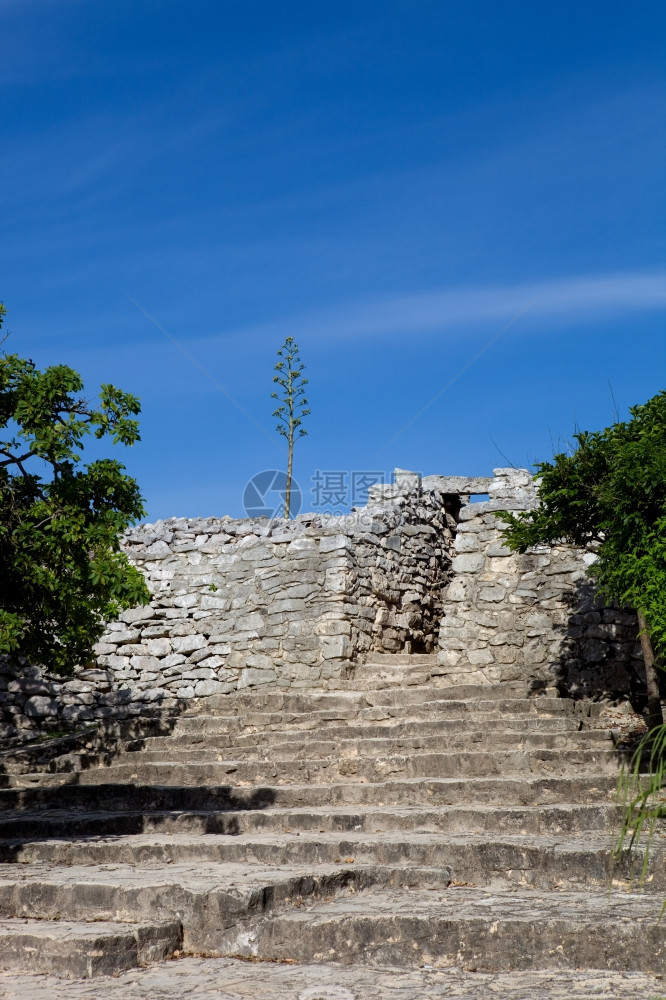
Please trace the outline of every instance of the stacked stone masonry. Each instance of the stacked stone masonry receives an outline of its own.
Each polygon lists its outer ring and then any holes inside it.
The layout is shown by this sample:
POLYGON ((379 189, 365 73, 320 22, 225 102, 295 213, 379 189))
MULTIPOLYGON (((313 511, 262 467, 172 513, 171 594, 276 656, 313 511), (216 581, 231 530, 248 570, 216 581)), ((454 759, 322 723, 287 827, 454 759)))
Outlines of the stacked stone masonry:
POLYGON ((294 520, 174 519, 139 526, 125 535, 123 549, 146 576, 152 595, 150 605, 125 611, 108 629, 96 649, 96 662, 79 669, 73 679, 56 678, 36 667, 0 665, 0 698, 5 736, 29 735, 34 729, 175 711, 194 700, 253 687, 343 689, 369 652, 439 653, 433 683, 527 681, 536 687, 557 682, 564 694, 641 698, 640 653, 634 616, 599 604, 585 570, 594 556, 563 545, 520 555, 511 554, 503 544, 495 510, 529 508, 537 498, 528 471, 498 468, 489 478, 421 476, 396 469, 395 484, 371 488, 369 504, 344 517, 302 515, 294 520))
POLYGON ((635 614, 606 605, 597 595, 587 569, 596 560, 594 554, 569 545, 541 546, 521 556, 505 546, 496 512, 530 510, 538 501, 532 476, 524 469, 495 469, 493 479, 480 479, 468 485, 475 494, 487 494, 490 499, 474 503, 464 496, 458 515, 452 573, 440 629, 439 664, 449 683, 493 683, 526 679, 535 688, 556 683, 563 695, 633 700, 639 705, 644 697, 642 660, 635 614))

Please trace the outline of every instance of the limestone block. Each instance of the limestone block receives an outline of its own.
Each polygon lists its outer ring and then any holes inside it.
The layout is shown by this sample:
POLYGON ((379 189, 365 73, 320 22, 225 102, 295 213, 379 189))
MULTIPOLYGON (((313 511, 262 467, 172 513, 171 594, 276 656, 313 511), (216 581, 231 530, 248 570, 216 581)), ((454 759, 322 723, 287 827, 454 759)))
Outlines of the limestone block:
POLYGON ((493 652, 494 658, 498 663, 505 664, 515 663, 519 655, 518 649, 515 646, 505 645, 493 646, 493 652))
POLYGON ((470 649, 467 653, 467 658, 472 665, 485 665, 493 663, 495 659, 495 657, 489 649, 470 649))
POLYGON ((268 670, 258 669, 251 667, 246 667, 241 672, 237 686, 239 690, 248 687, 258 686, 273 683, 276 679, 276 674, 274 670, 268 670))
POLYGON ((195 634, 196 635, 188 635, 180 637, 175 637, 171 640, 174 652, 184 654, 191 653, 198 649, 202 648, 207 645, 207 641, 203 636, 195 634))
POLYGON ((175 693, 177 698, 188 700, 195 696, 195 689, 193 685, 188 685, 176 688, 175 693))
POLYGON ((116 646, 127 644, 133 644, 139 641, 140 637, 140 633, 138 629, 124 629, 120 630, 116 629, 115 630, 106 632, 102 638, 103 642, 116 646))
POLYGON ((479 495, 488 494, 494 479, 488 477, 445 476, 433 475, 422 478, 422 490, 433 490, 441 494, 466 495, 479 495))
POLYGON ((273 669, 274 665, 272 658, 266 654, 258 653, 247 655, 245 662, 247 667, 259 670, 269 671, 273 669))
POLYGON ((478 593, 478 600, 486 602, 499 603, 506 597, 506 588, 498 585, 493 586, 481 587, 478 593))
POLYGON ((118 619, 122 622, 130 624, 151 620, 157 616, 156 609, 150 605, 124 610, 120 615, 118 619))
POLYGON ((477 552, 480 548, 478 534, 469 532, 471 533, 461 533, 456 536, 454 547, 456 552, 460 553, 477 552))
POLYGON ((493 558, 501 558, 503 559, 512 555, 512 550, 500 540, 498 539, 491 542, 491 543, 486 550, 486 556, 493 558))
POLYGON ((217 596, 213 594, 205 594, 201 597, 199 607, 200 605, 201 610, 212 610, 229 611, 231 604, 231 599, 220 596, 217 596))
POLYGON ((149 655, 159 657, 166 657, 172 652, 171 642, 166 638, 155 638, 146 640, 144 644, 149 655))
POLYGON ((353 551, 353 543, 351 538, 345 535, 339 534, 328 536, 322 537, 319 542, 319 549, 322 554, 329 552, 341 550, 353 551))
POLYGON ((335 594, 342 594, 346 593, 349 585, 348 576, 347 572, 343 569, 327 569, 325 575, 324 589, 329 592, 335 594))
POLYGON ((264 618, 261 614, 255 612, 249 614, 240 616, 236 619, 235 628, 239 631, 244 631, 251 632, 255 630, 260 629, 265 625, 264 618))
POLYGON ((321 655, 324 660, 335 659, 347 659, 351 658, 353 651, 351 643, 347 637, 343 635, 334 635, 330 636, 322 636, 321 643, 321 655))
POLYGON ((419 492, 421 487, 421 478, 420 474, 406 470, 396 468, 394 471, 394 479, 395 487, 399 490, 407 492, 419 492))
POLYGON ((226 664, 226 657, 217 655, 214 655, 200 661, 199 662, 200 668, 208 668, 214 671, 226 664))
POLYGON ((81 680, 90 683, 94 688, 103 689, 111 684, 112 676, 108 670, 100 669, 84 669, 79 672, 78 677, 81 680))
POLYGON ((107 655, 113 655, 118 647, 115 644, 101 641, 94 644, 93 648, 93 652, 96 657, 107 655))
POLYGON ((160 663, 160 667, 162 670, 176 667, 184 663, 186 659, 185 655, 181 653, 171 653, 162 659, 160 663))
POLYGON ((88 707, 81 705, 69 705, 62 708, 61 716, 64 722, 80 722, 93 720, 94 716, 93 711, 88 707))
POLYGON ((126 644, 121 647, 123 656, 130 657, 137 655, 148 655, 147 647, 144 644, 139 642, 140 643, 126 644))
POLYGON ((197 607, 199 603, 199 594, 190 593, 189 594, 185 594, 175 597, 173 601, 174 607, 181 608, 190 608, 197 607))
POLYGON ((141 630, 141 636, 142 640, 164 638, 169 636, 170 632, 170 626, 166 621, 156 624, 152 623, 141 630))
POLYGON ((289 615, 293 615, 306 610, 306 604, 304 600, 299 598, 294 598, 292 599, 278 600, 272 603, 271 607, 271 611, 278 614, 283 613, 289 615))
POLYGON ((437 655, 437 661, 440 666, 449 667, 455 667, 461 662, 462 655, 459 651, 450 649, 441 649, 437 655))
POLYGON ((195 697, 203 697, 223 693, 225 686, 220 681, 212 679, 205 679, 197 682, 195 686, 195 697))
POLYGON ((216 677, 215 671, 206 667, 197 667, 193 669, 187 669, 183 671, 182 675, 181 675, 184 681, 195 681, 205 679, 215 679, 216 677))
POLYGON ((34 717, 56 717, 59 712, 59 705, 57 700, 45 696, 35 695, 26 701, 23 710, 27 716, 34 717))
POLYGON ((154 672, 158 672, 159 668, 159 662, 156 657, 148 655, 135 655, 130 658, 130 664, 133 668, 142 672, 142 673, 154 671, 154 672))
POLYGON ((481 571, 485 564, 485 557, 480 553, 471 552, 458 555, 452 560, 452 569, 454 573, 476 573, 481 571))
POLYGON ((171 551, 168 544, 165 541, 159 540, 149 546, 145 551, 144 556, 153 559, 171 555, 171 551))

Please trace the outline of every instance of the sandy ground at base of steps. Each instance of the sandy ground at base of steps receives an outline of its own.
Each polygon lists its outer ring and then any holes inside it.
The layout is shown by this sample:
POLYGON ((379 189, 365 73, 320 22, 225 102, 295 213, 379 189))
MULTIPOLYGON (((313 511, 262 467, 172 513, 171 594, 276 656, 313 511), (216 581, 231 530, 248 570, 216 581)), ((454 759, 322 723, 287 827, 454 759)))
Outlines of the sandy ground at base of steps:
POLYGON ((114 977, 102 977, 84 981, 0 971, 0 997, 4 1000, 127 1000, 263 1000, 621 1000, 666 1000, 666 979, 635 973, 612 973, 601 971, 542 971, 499 973, 483 973, 457 968, 442 970, 423 969, 408 971, 325 965, 299 965, 242 962, 237 960, 184 957, 147 968, 132 970, 114 977))

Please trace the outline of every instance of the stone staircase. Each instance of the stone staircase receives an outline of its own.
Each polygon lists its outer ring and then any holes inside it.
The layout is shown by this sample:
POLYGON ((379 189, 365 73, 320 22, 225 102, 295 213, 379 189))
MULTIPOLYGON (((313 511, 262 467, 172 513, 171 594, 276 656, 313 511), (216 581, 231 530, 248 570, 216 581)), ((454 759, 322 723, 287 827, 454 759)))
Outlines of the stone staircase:
POLYGON ((633 878, 641 863, 640 851, 611 865, 610 850, 618 814, 615 797, 620 757, 612 730, 595 728, 600 706, 560 699, 550 689, 531 695, 519 685, 446 688, 435 674, 435 657, 377 655, 360 667, 346 691, 258 691, 208 699, 194 712, 172 719, 109 725, 98 743, 54 755, 37 769, 24 752, 5 757, 0 778, 0 968, 81 977, 118 973, 175 955, 226 956, 270 962, 331 963, 412 970, 445 969, 525 973, 545 969, 573 980, 584 970, 659 976, 665 972, 666 925, 657 921, 666 887, 662 840, 652 850, 646 890, 639 891, 633 878))

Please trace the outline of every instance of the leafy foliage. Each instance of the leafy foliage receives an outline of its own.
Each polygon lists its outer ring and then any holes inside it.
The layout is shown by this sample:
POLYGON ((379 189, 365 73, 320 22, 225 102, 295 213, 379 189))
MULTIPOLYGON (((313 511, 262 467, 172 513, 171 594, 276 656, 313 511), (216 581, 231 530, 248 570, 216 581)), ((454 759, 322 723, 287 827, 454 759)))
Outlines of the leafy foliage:
POLYGON ((539 503, 535 510, 517 514, 502 512, 501 517, 508 524, 505 535, 510 546, 521 552, 534 545, 562 541, 594 548, 598 557, 590 570, 603 594, 608 598, 635 609, 645 617, 650 637, 656 647, 666 648, 666 392, 662 391, 646 403, 631 409, 631 420, 617 423, 599 432, 583 432, 574 436, 577 446, 570 454, 556 454, 552 462, 538 463, 539 503))
POLYGON ((614 854, 617 859, 627 847, 643 846, 641 881, 647 876, 650 847, 665 809, 663 788, 666 777, 666 727, 663 723, 653 650, 666 650, 666 392, 661 392, 643 405, 631 408, 631 419, 594 433, 585 432, 575 435, 577 446, 570 454, 556 454, 551 462, 538 464, 539 504, 533 511, 515 514, 503 512, 499 515, 506 524, 505 536, 511 548, 523 552, 533 545, 563 541, 592 548, 599 557, 590 569, 605 597, 637 611, 641 625, 648 691, 648 732, 635 751, 630 764, 622 769, 617 792, 623 815, 614 854))
MULTIPOLYGON (((77 372, 63 364, 40 371, 32 362, 13 354, 0 357, 0 463, 0 651, 42 664, 64 675, 92 657, 92 647, 104 630, 105 623, 124 609, 150 600, 144 579, 118 547, 120 534, 145 513, 136 480, 126 475, 120 462, 104 458, 82 466, 80 453, 86 434, 131 446, 140 437, 136 417, 140 411, 138 399, 108 384, 102 384, 97 407, 80 398, 84 383, 77 372)), ((0 325, 5 310, 0 306, 0 325)))
MULTIPOLYGON (((666 810, 664 798, 664 784, 666 780, 666 726, 660 726, 648 733, 641 741, 634 753, 629 766, 622 769, 618 787, 618 800, 622 808, 622 817, 619 834, 613 852, 614 858, 619 859, 624 851, 641 845, 644 851, 638 882, 643 885, 648 873, 650 850, 666 810)), ((662 908, 662 914, 666 909, 666 901, 662 908)))
POLYGON ((309 380, 302 375, 305 367, 301 360, 298 346, 292 337, 287 337, 284 344, 277 352, 279 359, 274 368, 273 383, 277 383, 281 388, 281 392, 272 391, 271 398, 281 401, 272 415, 278 419, 276 430, 287 439, 288 453, 287 483, 285 499, 285 518, 289 519, 293 457, 294 438, 304 436, 308 433, 302 426, 302 419, 311 413, 305 394, 305 387, 309 380))

